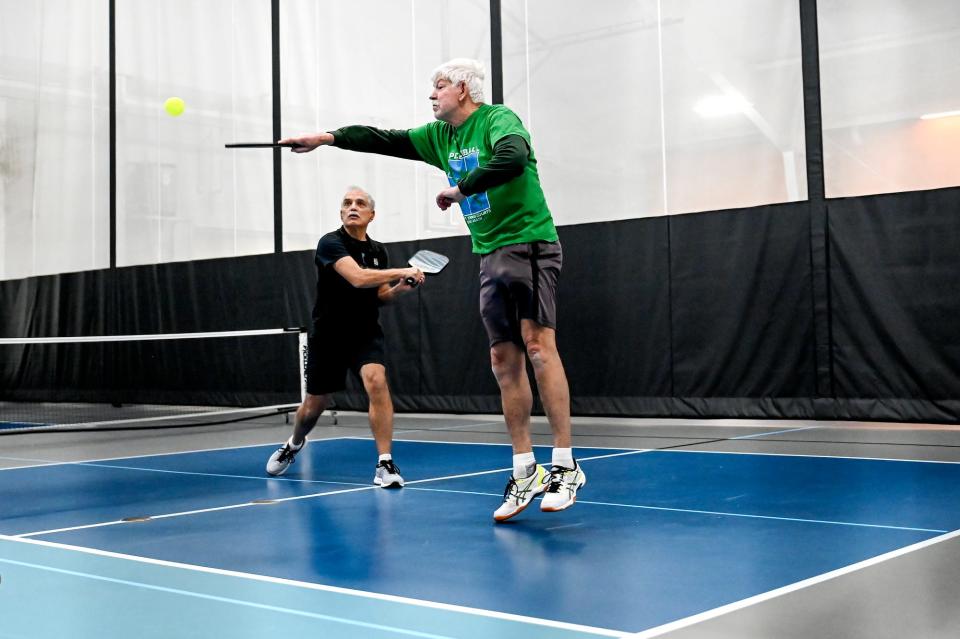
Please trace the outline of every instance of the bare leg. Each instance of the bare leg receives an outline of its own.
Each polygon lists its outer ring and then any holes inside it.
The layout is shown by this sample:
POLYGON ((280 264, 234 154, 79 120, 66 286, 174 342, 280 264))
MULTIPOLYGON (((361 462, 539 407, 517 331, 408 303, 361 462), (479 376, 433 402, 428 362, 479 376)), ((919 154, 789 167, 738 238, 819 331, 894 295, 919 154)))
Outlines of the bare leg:
POLYGON ((514 454, 532 452, 532 444, 530 434, 530 416, 532 408, 532 393, 526 369, 524 352, 517 345, 510 342, 499 342, 491 347, 491 366, 500 388, 504 418, 512 441, 514 454))
POLYGON ((570 399, 568 381, 556 345, 556 335, 554 329, 542 326, 531 320, 521 319, 521 331, 528 356, 533 367, 539 392, 554 438, 554 448, 571 448, 570 399))
POLYGON ((312 395, 308 393, 295 414, 292 442, 294 446, 301 446, 305 440, 307 435, 314 427, 319 417, 330 403, 330 395, 312 395))
POLYGON ((371 363, 363 366, 360 371, 362 381, 369 398, 369 418, 371 430, 377 445, 378 454, 387 454, 391 452, 394 413, 384 365, 371 363))

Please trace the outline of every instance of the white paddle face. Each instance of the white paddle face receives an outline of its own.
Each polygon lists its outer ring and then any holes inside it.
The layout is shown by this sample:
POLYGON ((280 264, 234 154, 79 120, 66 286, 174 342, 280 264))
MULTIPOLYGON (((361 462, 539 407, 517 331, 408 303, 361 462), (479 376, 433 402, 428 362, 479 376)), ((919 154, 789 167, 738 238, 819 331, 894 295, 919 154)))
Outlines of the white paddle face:
POLYGON ((449 262, 449 258, 445 256, 435 252, 427 250, 420 250, 411 257, 408 261, 409 265, 418 268, 425 274, 438 274, 449 262))

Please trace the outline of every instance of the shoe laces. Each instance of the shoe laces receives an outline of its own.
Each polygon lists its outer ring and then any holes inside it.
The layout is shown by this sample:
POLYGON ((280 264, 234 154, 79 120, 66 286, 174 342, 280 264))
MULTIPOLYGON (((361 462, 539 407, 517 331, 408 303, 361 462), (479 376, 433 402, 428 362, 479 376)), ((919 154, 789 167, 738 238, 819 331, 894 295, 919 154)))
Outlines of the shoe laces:
POLYGON ((397 467, 392 460, 382 460, 384 461, 379 461, 377 467, 385 469, 387 473, 394 474, 398 474, 400 473, 398 465, 397 467))
POLYGON ((512 496, 510 495, 516 495, 519 499, 519 488, 517 483, 513 477, 511 476, 508 482, 504 491, 503 500, 506 501, 512 496))
MULTIPOLYGON (((512 497, 518 502, 526 496, 526 494, 533 490, 537 483, 536 481, 530 483, 527 488, 521 489, 516 479, 511 475, 505 488, 503 498, 504 502, 508 500, 512 497)), ((534 471, 535 475, 538 471, 534 471)))
POLYGON ((285 462, 289 460, 292 464, 295 460, 295 456, 297 452, 298 453, 300 449, 293 449, 289 444, 285 444, 281 449, 280 454, 277 459, 278 462, 285 462))
POLYGON ((573 471, 576 469, 566 468, 561 466, 553 465, 551 468, 547 487, 545 492, 552 493, 557 493, 564 484, 564 473, 573 471))

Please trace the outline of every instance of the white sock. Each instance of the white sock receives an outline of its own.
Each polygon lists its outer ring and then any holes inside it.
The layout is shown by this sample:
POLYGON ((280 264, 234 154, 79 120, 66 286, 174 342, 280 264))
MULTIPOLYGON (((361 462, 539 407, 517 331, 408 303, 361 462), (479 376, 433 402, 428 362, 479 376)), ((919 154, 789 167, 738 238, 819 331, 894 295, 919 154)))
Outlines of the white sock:
POLYGON ((513 478, 520 479, 528 477, 536 470, 536 460, 533 452, 527 452, 513 455, 513 478))
POLYGON ((572 448, 554 448, 552 452, 552 465, 572 469, 576 466, 573 457, 572 448))
POLYGON ((387 454, 383 454, 379 455, 378 462, 387 461, 392 461, 392 457, 390 453, 385 453, 387 454))
POLYGON ((306 441, 306 439, 298 446, 293 444, 293 435, 291 435, 287 442, 288 446, 294 450, 298 450, 303 447, 306 441))

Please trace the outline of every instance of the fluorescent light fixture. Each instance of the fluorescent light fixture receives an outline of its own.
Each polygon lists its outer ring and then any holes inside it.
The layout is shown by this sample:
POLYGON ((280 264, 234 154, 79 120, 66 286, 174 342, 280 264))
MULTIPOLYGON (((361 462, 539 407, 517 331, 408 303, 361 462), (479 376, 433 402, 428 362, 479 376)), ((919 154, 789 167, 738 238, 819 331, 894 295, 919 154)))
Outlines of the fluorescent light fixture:
POLYGON ((950 111, 934 113, 930 113, 920 116, 920 119, 924 120, 928 120, 960 116, 960 110, 953 110, 955 111, 950 111))
POLYGON ((727 94, 708 96, 700 99, 694 107, 694 111, 702 117, 707 118, 719 117, 744 112, 753 106, 747 100, 738 94, 734 93, 727 93, 727 94))

